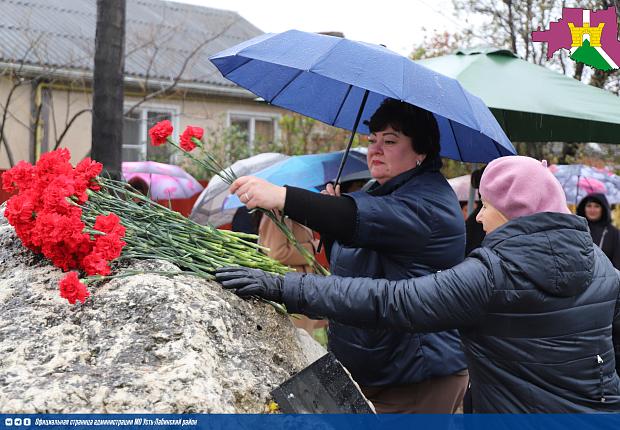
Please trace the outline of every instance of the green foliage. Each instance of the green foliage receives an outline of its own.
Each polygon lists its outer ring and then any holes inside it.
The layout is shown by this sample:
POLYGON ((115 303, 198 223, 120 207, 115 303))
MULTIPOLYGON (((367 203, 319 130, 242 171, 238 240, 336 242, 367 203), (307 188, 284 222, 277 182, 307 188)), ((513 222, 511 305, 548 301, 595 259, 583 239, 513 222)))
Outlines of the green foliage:
POLYGON ((311 141, 313 132, 318 125, 318 121, 302 115, 296 114, 291 115, 284 115, 279 122, 282 136, 282 153, 290 155, 306 154, 311 141))
POLYGON ((467 48, 471 45, 472 35, 470 30, 464 30, 464 31, 452 33, 446 31, 429 34, 424 35, 422 43, 414 47, 412 53, 408 56, 413 60, 417 60, 436 57, 445 55, 452 54, 459 49, 467 48))
MULTIPOLYGON (((289 115, 283 115, 279 123, 281 134, 278 151, 288 155, 298 155, 329 152, 334 151, 341 150, 345 148, 350 137, 350 132, 334 127, 329 126, 316 120, 310 118, 299 114, 293 114, 289 115)), ((363 145, 366 138, 357 134, 356 135, 353 142, 353 147, 363 145)))
MULTIPOLYGON (((280 130, 279 139, 271 139, 259 136, 255 138, 253 152, 248 144, 249 140, 247 133, 236 126, 226 127, 222 125, 225 121, 219 121, 217 126, 206 130, 203 140, 205 144, 204 149, 196 148, 192 153, 197 159, 204 159, 206 153, 210 153, 221 165, 228 166, 238 160, 246 158, 259 153, 274 152, 290 155, 299 155, 328 152, 344 149, 350 137, 350 132, 326 125, 318 121, 299 114, 282 115, 278 125, 280 130)), ((188 173, 199 179, 209 179, 211 175, 203 166, 185 158, 179 163, 188 173)), ((358 134, 354 138, 353 147, 365 146, 367 138, 358 134)))
POLYGON ((328 345, 328 339, 327 328, 323 327, 324 328, 315 329, 312 335, 313 338, 320 344, 325 348, 327 349, 328 345))
MULTIPOLYGON (((219 163, 225 166, 229 166, 236 161, 251 156, 249 147, 247 143, 248 139, 247 133, 241 130, 236 126, 224 127, 222 120, 217 127, 205 130, 203 141, 205 142, 204 148, 196 148, 192 153, 197 159, 206 159, 205 153, 211 154, 219 163)), ((192 162, 190 158, 183 158, 180 164, 186 171, 196 178, 201 179, 210 179, 212 175, 202 164, 192 162)))
POLYGON ((463 162, 445 158, 442 158, 443 166, 441 172, 447 179, 452 178, 464 175, 469 174, 476 168, 474 164, 470 163, 465 163, 463 162))

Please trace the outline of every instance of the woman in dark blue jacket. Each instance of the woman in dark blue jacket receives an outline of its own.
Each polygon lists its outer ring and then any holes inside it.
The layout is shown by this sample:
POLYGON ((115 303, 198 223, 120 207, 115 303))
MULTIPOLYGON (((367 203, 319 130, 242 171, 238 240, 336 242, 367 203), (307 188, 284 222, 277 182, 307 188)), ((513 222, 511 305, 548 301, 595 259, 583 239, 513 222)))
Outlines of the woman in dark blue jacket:
MULTIPOLYGON (((434 116, 426 110, 388 98, 372 116, 368 124, 370 131, 367 161, 371 175, 377 182, 374 188, 342 195, 323 195, 292 187, 279 187, 254 177, 241 177, 230 188, 250 208, 256 207, 283 210, 284 214, 320 233, 328 245, 331 273, 341 276, 358 276, 396 280, 420 276, 450 268, 463 260, 465 243, 464 224, 456 196, 439 170, 441 166, 438 128, 434 116)), ((452 413, 459 407, 468 380, 465 360, 457 330, 436 331, 429 333, 375 328, 363 329, 340 323, 339 318, 329 318, 329 348, 349 370, 368 398, 372 400, 380 413, 452 413)))
POLYGON ((459 328, 469 365, 473 412, 620 412, 620 381, 615 367, 619 357, 620 305, 620 280, 616 271, 600 249, 592 243, 585 219, 569 214, 561 186, 544 165, 528 157, 503 157, 490 163, 483 174, 480 190, 484 205, 478 217, 487 234, 482 246, 454 268, 420 278, 399 281, 291 275, 281 277, 243 268, 222 269, 216 276, 225 287, 235 289, 240 296, 255 295, 285 303, 289 311, 336 319, 342 323, 363 327, 378 327, 430 332, 459 328))

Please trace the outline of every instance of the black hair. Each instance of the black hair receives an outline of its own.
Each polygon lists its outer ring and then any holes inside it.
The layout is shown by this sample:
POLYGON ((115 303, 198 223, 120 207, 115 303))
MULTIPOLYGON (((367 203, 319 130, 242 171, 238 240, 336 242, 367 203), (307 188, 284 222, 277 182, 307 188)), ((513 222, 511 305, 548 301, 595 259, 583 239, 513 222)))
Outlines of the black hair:
POLYGON ((386 98, 372 116, 369 121, 364 121, 368 126, 371 133, 382 131, 389 126, 395 130, 404 134, 412 139, 412 147, 414 151, 420 154, 425 154, 431 158, 438 157, 440 152, 440 146, 439 142, 440 136, 438 125, 434 115, 430 112, 424 109, 405 102, 390 98, 386 98))
POLYGON ((486 166, 483 167, 475 170, 471 173, 470 180, 470 184, 472 188, 479 189, 480 187, 480 183, 482 175, 486 167, 486 166))
POLYGON ((128 184, 143 195, 148 196, 149 190, 149 186, 146 181, 141 178, 137 176, 135 176, 128 181, 128 184))

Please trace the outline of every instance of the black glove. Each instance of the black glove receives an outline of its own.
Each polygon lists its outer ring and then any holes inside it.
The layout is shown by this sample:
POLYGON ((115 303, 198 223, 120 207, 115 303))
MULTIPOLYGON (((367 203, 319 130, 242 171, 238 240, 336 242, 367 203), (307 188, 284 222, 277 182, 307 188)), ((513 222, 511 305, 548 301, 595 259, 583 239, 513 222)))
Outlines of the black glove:
POLYGON ((271 301, 282 302, 283 276, 271 274, 258 269, 247 268, 243 267, 224 267, 216 270, 215 276, 217 281, 220 282, 225 289, 233 289, 238 296, 242 297, 257 296, 271 301))

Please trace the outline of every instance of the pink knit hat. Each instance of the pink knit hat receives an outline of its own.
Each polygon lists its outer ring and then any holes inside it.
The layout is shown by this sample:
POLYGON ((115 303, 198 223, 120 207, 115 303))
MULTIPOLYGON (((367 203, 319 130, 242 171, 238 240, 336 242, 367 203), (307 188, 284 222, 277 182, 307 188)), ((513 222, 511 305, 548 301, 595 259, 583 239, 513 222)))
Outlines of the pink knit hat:
POLYGON ((569 214, 565 194, 560 184, 548 168, 545 160, 541 162, 529 157, 521 156, 506 156, 495 159, 487 165, 482 176, 479 189, 482 199, 487 201, 509 219, 530 215, 541 212, 556 212, 569 214))

